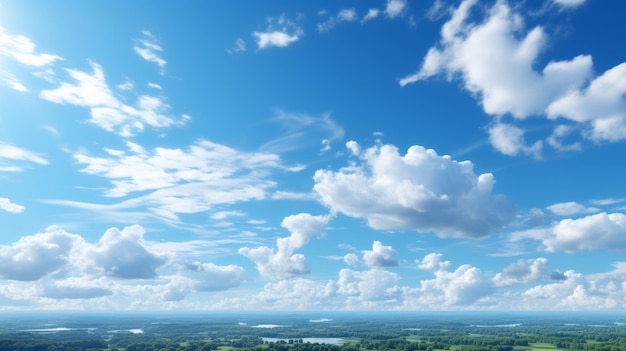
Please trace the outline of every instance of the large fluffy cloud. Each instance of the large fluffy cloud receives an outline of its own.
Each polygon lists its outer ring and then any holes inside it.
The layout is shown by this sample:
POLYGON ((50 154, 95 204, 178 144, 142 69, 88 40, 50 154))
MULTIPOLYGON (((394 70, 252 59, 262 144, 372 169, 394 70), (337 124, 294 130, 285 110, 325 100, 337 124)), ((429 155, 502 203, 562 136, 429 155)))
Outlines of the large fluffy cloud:
POLYGON ((535 259, 529 259, 525 260, 521 259, 504 268, 502 272, 495 275, 492 280, 496 286, 506 286, 534 282, 547 277, 547 272, 546 270, 548 262, 547 258, 539 258, 535 259))
POLYGON ((277 249, 270 248, 265 246, 254 248, 243 247, 239 249, 239 253, 253 261, 255 263, 260 274, 265 277, 271 279, 280 279, 287 278, 302 274, 309 273, 310 269, 304 255, 300 254, 294 254, 295 250, 300 248, 307 244, 312 236, 322 234, 325 226, 328 222, 330 218, 327 216, 315 216, 305 213, 289 216, 284 219, 281 225, 291 232, 290 236, 277 239, 276 243, 277 249))
POLYGON ((391 246, 385 246, 379 241, 374 241, 372 245, 372 250, 362 250, 362 256, 360 257, 354 253, 349 253, 344 256, 343 259, 345 263, 351 266, 357 266, 364 265, 371 268, 376 268, 393 267, 398 265, 397 257, 397 251, 391 246))
POLYGON ((517 240, 525 238, 530 238, 542 241, 547 251, 551 252, 558 251, 562 251, 571 253, 592 250, 602 249, 611 251, 622 252, 626 251, 626 215, 619 213, 607 213, 600 213, 576 219, 565 219, 546 228, 532 230, 515 234, 513 239, 517 240))
POLYGON ((483 23, 470 23, 469 17, 477 0, 467 0, 462 3, 442 29, 440 47, 431 48, 425 58, 422 67, 418 73, 401 81, 405 84, 441 73, 447 74, 451 77, 458 75, 463 79, 466 89, 480 96, 485 112, 496 115, 508 113, 520 118, 541 113, 549 103, 570 90, 583 84, 592 72, 592 65, 590 56, 580 56, 570 61, 551 62, 540 73, 534 70, 533 65, 547 37, 541 27, 536 27, 524 34, 524 21, 518 14, 514 13, 504 1, 498 1, 490 11, 488 17, 483 23))
MULTIPOLYGON (((353 217, 366 219, 372 228, 388 230, 414 230, 420 232, 434 232, 441 237, 483 237, 500 228, 511 220, 514 212, 513 208, 503 196, 491 193, 495 182, 493 175, 488 173, 475 176, 472 162, 466 161, 458 162, 447 156, 439 156, 434 150, 416 146, 410 147, 405 155, 400 155, 396 147, 389 145, 373 146, 359 155, 361 163, 355 163, 336 172, 329 170, 318 170, 314 175, 315 184, 314 189, 322 203, 334 211, 353 217)), ((350 145, 352 150, 358 150, 352 141, 350 145)))
POLYGON ((547 108, 547 113, 550 118, 563 117, 580 123, 588 123, 592 126, 586 132, 586 136, 595 141, 617 141, 626 139, 626 62, 608 70, 594 80, 586 87, 580 87, 552 102, 547 108))
MULTIPOLYGON (((157 275, 155 270, 165 264, 168 260, 163 255, 147 250, 143 237, 145 231, 140 225, 134 225, 121 230, 112 227, 106 231, 97 244, 88 243, 81 236, 69 233, 57 227, 49 227, 42 233, 26 236, 10 246, 0 246, 0 278, 21 281, 35 281, 55 273, 62 275, 80 275, 84 274, 109 277, 114 279, 153 278, 157 275)), ((48 287, 56 292, 67 290, 77 291, 76 280, 68 279, 63 284, 59 283, 52 284, 48 287)))
POLYGON ((595 282, 587 279, 581 274, 571 270, 564 272, 565 279, 555 283, 535 286, 525 291, 520 297, 520 305, 536 309, 537 303, 541 303, 547 309, 560 309, 584 310, 613 309, 623 306, 623 299, 624 289, 610 280, 599 281, 595 282))
POLYGON ((238 286, 246 279, 246 272, 242 267, 234 265, 220 266, 210 263, 203 263, 195 262, 190 264, 185 265, 181 272, 181 274, 194 280, 193 287, 198 291, 211 291, 224 290, 238 286))
POLYGON ((143 237, 145 231, 139 224, 124 228, 121 232, 118 228, 111 228, 106 231, 99 241, 97 245, 88 248, 83 252, 86 265, 109 277, 124 279, 143 279, 154 278, 156 274, 155 270, 163 265, 167 262, 167 258, 155 253, 151 252, 145 247, 145 243, 143 237))
POLYGON ((49 274, 56 272, 60 270, 69 263, 71 251, 76 243, 82 241, 82 238, 76 235, 67 233, 61 229, 50 227, 45 232, 34 235, 22 237, 19 241, 9 246, 0 246, 0 278, 21 281, 36 281, 49 274))
POLYGON ((425 256, 419 267, 425 269, 434 273, 435 279, 421 280, 421 287, 418 289, 419 295, 418 299, 427 305, 443 304, 448 306, 455 305, 469 305, 492 292, 493 288, 492 282, 479 268, 466 264, 459 266, 456 270, 452 271, 448 269, 450 265, 448 261, 441 262, 441 254, 434 253, 425 256))
MULTIPOLYGON (((441 28, 441 42, 428 51, 418 72, 400 80, 401 86, 442 74, 449 79, 460 78, 466 89, 479 98, 485 113, 497 116, 508 114, 520 119, 535 115, 544 115, 554 119, 561 117, 583 125, 583 135, 595 141, 617 141, 626 138, 625 94, 626 90, 626 62, 608 70, 598 77, 594 77, 592 58, 588 55, 580 55, 568 60, 548 62, 541 70, 536 70, 539 55, 545 47, 548 39, 543 27, 525 28, 524 18, 513 10, 505 1, 497 1, 487 13, 486 17, 479 15, 477 0, 464 0, 454 12, 452 18, 441 28)), ((514 155, 521 151, 534 154, 512 144, 497 143, 502 139, 493 138, 493 129, 491 142, 495 148, 507 155, 514 155)), ((562 6, 575 7, 585 1, 555 1, 562 6)), ((515 130, 516 140, 521 141, 521 129, 509 129, 510 134, 515 130)), ((557 142, 555 149, 561 150, 557 142)))
POLYGON ((339 277, 336 283, 337 287, 337 294, 347 296, 348 300, 346 301, 347 305, 359 305, 374 301, 394 301, 402 296, 397 284, 400 278, 399 274, 380 269, 373 269, 365 271, 356 271, 349 269, 342 269, 339 273, 339 277))
POLYGON ((388 267, 397 266, 398 262, 396 258, 397 253, 391 246, 387 246, 383 245, 380 241, 374 241, 372 246, 372 250, 363 250, 363 260, 367 266, 372 267, 388 267))

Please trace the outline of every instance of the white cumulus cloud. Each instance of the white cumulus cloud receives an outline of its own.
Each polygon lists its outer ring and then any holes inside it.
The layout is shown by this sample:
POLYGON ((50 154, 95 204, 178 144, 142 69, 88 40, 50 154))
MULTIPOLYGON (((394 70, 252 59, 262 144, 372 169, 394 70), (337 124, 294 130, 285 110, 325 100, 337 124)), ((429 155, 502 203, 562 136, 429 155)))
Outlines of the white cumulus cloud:
POLYGON ((255 38, 259 50, 271 47, 286 47, 300 39, 304 34, 302 28, 295 22, 289 19, 284 14, 277 18, 271 17, 267 19, 267 28, 263 31, 254 31, 252 34, 255 38))
POLYGON ((519 118, 524 118, 530 115, 542 113, 548 104, 572 89, 586 82, 592 71, 591 56, 580 56, 570 61, 550 62, 540 73, 534 70, 533 65, 541 49, 545 44, 546 36, 541 26, 525 32, 523 19, 509 7, 505 1, 497 2, 489 12, 488 18, 482 23, 469 23, 470 13, 477 0, 464 0, 442 29, 440 46, 431 48, 428 52, 418 73, 403 80, 402 85, 439 74, 445 74, 450 78, 458 76, 462 78, 466 89, 480 97, 485 112, 495 115, 509 113, 519 118))
POLYGON ((385 246, 379 241, 374 241, 372 246, 372 250, 363 250, 363 261, 367 266, 372 267, 390 267, 397 266, 398 262, 396 257, 398 253, 390 246, 385 246))
POLYGON ((12 245, 6 246, 4 245, 0 246, 0 278, 19 281, 35 281, 40 279, 49 274, 59 271, 69 264, 72 249, 76 243, 82 241, 82 238, 76 235, 67 233, 57 228, 52 227, 41 233, 23 237, 12 245))
POLYGON ((505 197, 491 193, 495 182, 492 174, 487 173, 476 176, 471 162, 467 161, 458 162, 447 156, 439 156, 434 150, 416 146, 410 147, 405 155, 400 155, 396 147, 388 144, 369 148, 360 154, 360 162, 345 167, 336 172, 329 170, 318 170, 314 177, 315 182, 314 189, 322 203, 332 210, 357 218, 364 218, 372 228, 388 230, 393 229, 401 230, 408 229, 420 232, 433 232, 442 237, 483 237, 507 224, 512 218, 514 210, 505 197))
POLYGON ((395 273, 380 269, 373 269, 365 271, 356 271, 349 269, 342 269, 339 273, 339 277, 336 282, 337 290, 337 294, 347 296, 348 298, 348 304, 354 304, 359 305, 364 302, 375 301, 393 300, 400 297, 400 290, 397 285, 400 279, 399 275, 395 273))
POLYGON ((246 272, 242 267, 234 265, 221 266, 211 263, 205 263, 196 262, 186 265, 182 268, 180 274, 193 280, 193 286, 196 291, 213 291, 224 290, 238 286, 246 279, 246 272))
MULTIPOLYGON (((485 112, 498 117, 507 114, 519 119, 540 115, 553 119, 562 118, 580 124, 583 136, 595 142, 615 142, 626 138, 626 84, 626 63, 620 64, 595 77, 591 55, 579 55, 569 60, 551 61, 538 71, 536 61, 550 40, 543 27, 526 28, 523 16, 511 8, 506 1, 497 1, 482 18, 475 9, 478 0, 465 0, 457 7, 450 20, 441 28, 441 41, 428 51, 418 71, 399 80, 402 86, 437 75, 445 75, 449 80, 460 79, 465 88, 479 99, 485 112)), ((521 129, 506 128, 491 129, 491 140, 495 148, 509 156, 520 153, 535 154, 535 143, 528 148, 523 142, 521 129), (513 138, 509 143, 495 136, 504 136, 505 132, 513 138)), ((580 144, 562 145, 559 138, 572 131, 561 128, 547 141, 556 149, 562 151, 580 149, 580 144)), ((581 5, 584 1, 561 1, 560 5, 569 6, 581 5)))
POLYGON ((526 259, 528 260, 521 259, 504 268, 502 272, 495 275, 492 280, 496 286, 507 286, 535 282, 539 280, 547 278, 547 268, 548 260, 545 258, 538 258, 536 259, 526 259))
POLYGON ((420 263, 418 260, 418 268, 431 272, 436 272, 441 270, 446 271, 450 267, 451 263, 450 261, 442 261, 443 255, 440 253, 430 253, 423 258, 420 263))
POLYGON ((310 269, 304 255, 300 254, 294 254, 294 251, 302 247, 307 244, 312 236, 322 234, 324 229, 330 218, 329 216, 313 216, 307 213, 301 213, 296 215, 292 215, 284 218, 281 226, 290 231, 291 235, 287 237, 278 238, 276 242, 277 250, 264 246, 253 248, 243 247, 239 249, 239 253, 253 261, 256 265, 259 272, 262 276, 271 279, 280 279, 292 277, 297 275, 309 273, 310 269))
POLYGON ((489 128, 489 139, 492 146, 497 150, 503 154, 511 156, 515 156, 521 153, 525 154, 532 155, 536 158, 540 158, 542 147, 542 142, 538 141, 531 145, 528 146, 524 138, 524 131, 515 125, 503 123, 498 123, 489 128))
POLYGON ((407 6, 407 1, 405 0, 388 0, 384 11, 385 15, 389 17, 390 18, 394 18, 400 16, 405 10, 407 6))
POLYGON ((548 117, 553 118, 562 117, 580 123, 587 123, 591 126, 585 130, 585 135, 590 139, 597 142, 609 141, 614 142, 626 139, 626 63, 622 63, 606 71, 601 75, 592 80, 588 86, 572 90, 558 99, 550 103, 546 110, 548 117))
POLYGON ((148 279, 156 277, 156 269, 162 266, 167 262, 167 258, 146 248, 143 236, 145 232, 144 228, 138 225, 134 225, 126 228, 120 231, 118 228, 111 228, 107 230, 96 245, 89 245, 82 253, 86 267, 106 276, 114 278, 125 279, 148 279))
POLYGON ((493 290, 493 285, 491 281, 479 268, 466 264, 460 266, 454 271, 449 270, 450 263, 447 261, 441 262, 441 254, 430 254, 423 259, 422 268, 432 272, 436 277, 433 279, 421 281, 421 286, 418 290, 420 295, 419 299, 425 302, 429 305, 440 303, 446 305, 469 305, 475 302, 479 299, 490 294, 493 290))
POLYGON ((514 240, 519 240, 527 238, 538 240, 542 242, 546 250, 550 252, 561 251, 571 253, 595 250, 605 250, 618 252, 622 252, 626 251, 626 236, 623 235, 626 231, 626 215, 619 213, 610 213, 603 212, 576 219, 564 219, 546 228, 535 229, 524 232, 515 233, 513 236, 514 240))

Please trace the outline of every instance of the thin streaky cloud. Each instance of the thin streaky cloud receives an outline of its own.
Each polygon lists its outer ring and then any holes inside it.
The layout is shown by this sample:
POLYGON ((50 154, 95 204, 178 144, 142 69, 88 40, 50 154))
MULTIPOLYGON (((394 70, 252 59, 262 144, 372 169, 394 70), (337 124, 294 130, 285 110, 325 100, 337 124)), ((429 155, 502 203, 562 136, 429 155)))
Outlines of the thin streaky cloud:
POLYGON ((136 39, 136 43, 133 47, 134 51, 146 61, 154 63, 161 69, 161 73, 163 73, 166 65, 167 61, 163 59, 160 55, 162 54, 163 50, 159 43, 153 34, 150 31, 142 30, 143 38, 139 39, 136 39))
POLYGON ((36 163, 40 165, 46 165, 50 163, 44 158, 32 152, 22 148, 6 143, 0 142, 0 163, 4 159, 12 160, 17 161, 26 161, 36 163))
POLYGON ((40 67, 51 65, 56 61, 63 60, 63 58, 57 55, 36 53, 37 47, 35 43, 28 37, 21 35, 13 35, 6 32, 5 31, 4 27, 0 26, 0 55, 12 58, 18 62, 27 66, 40 67))
POLYGON ((361 22, 364 23, 369 21, 373 19, 378 17, 380 13, 380 10, 375 8, 370 8, 366 14, 362 19, 361 22))

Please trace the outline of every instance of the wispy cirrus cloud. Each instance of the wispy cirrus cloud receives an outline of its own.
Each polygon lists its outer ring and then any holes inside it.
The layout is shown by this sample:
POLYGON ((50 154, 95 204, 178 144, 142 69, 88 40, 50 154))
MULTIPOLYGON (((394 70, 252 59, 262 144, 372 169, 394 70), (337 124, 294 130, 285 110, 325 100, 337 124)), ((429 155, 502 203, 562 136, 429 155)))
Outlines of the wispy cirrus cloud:
POLYGON ((331 16, 324 21, 317 24, 318 31, 322 33, 330 31, 337 23, 342 22, 355 22, 358 18, 355 8, 347 8, 339 11, 336 16, 331 16))
POLYGON ((281 153, 306 147, 317 144, 323 141, 326 147, 330 148, 330 144, 335 141, 339 140, 343 137, 345 132, 343 128, 327 114, 320 117, 312 116, 304 114, 297 114, 291 113, 281 110, 277 110, 275 116, 267 122, 279 124, 283 130, 282 134, 275 138, 261 145, 259 149, 264 152, 281 153))
POLYGON ((164 51, 155 37, 151 32, 147 30, 142 30, 143 38, 139 39, 136 39, 135 44, 133 47, 134 51, 139 55, 146 61, 154 63, 161 69, 161 73, 164 73, 165 66, 167 62, 159 55, 164 51))
POLYGON ((19 81, 13 74, 6 74, 4 78, 4 83, 12 89, 21 92, 28 92, 29 90, 26 86, 19 81))
POLYGON ((587 2, 587 0, 552 0, 553 2, 554 3, 562 7, 567 9, 579 7, 587 2))
POLYGON ((169 114, 170 107, 162 96, 144 95, 139 96, 134 106, 128 105, 120 101, 115 95, 106 81, 103 68, 98 64, 91 62, 92 73, 69 69, 65 70, 74 82, 62 82, 58 88, 50 90, 45 90, 40 93, 42 98, 58 104, 69 104, 89 108, 91 117, 90 122, 108 131, 127 137, 132 136, 144 130, 146 126, 157 128, 164 128, 176 125, 185 125, 191 117, 184 115, 177 118, 169 114))
POLYGON ((152 149, 147 149, 136 143, 127 142, 127 150, 105 149, 103 156, 93 156, 83 152, 74 154, 74 159, 83 166, 81 172, 106 179, 112 183, 105 193, 106 197, 125 199, 118 203, 109 205, 80 203, 62 200, 48 200, 48 202, 102 212, 133 211, 147 212, 155 216, 175 221, 179 218, 177 214, 205 212, 219 204, 231 204, 244 201, 264 199, 269 195, 268 191, 277 185, 269 177, 273 170, 283 169, 279 155, 268 153, 245 153, 222 145, 200 140, 185 149, 159 147, 152 149))
POLYGON ((570 216, 580 214, 587 214, 602 211, 598 208, 592 207, 588 207, 576 202, 565 202, 561 203, 557 203, 549 206, 546 208, 554 214, 560 216, 570 216))
POLYGON ((47 165, 49 162, 44 158, 35 153, 19 147, 10 144, 4 143, 0 141, 0 171, 6 171, 17 172, 22 171, 25 167, 17 165, 26 162, 35 163, 41 165, 47 165))
POLYGON ((230 54, 235 54, 243 52, 245 52, 247 48, 246 45, 245 41, 241 38, 237 38, 236 42, 235 40, 235 44, 232 48, 225 50, 230 54))
POLYGON ((37 45, 29 38, 22 35, 15 35, 7 33, 4 28, 0 26, 0 55, 9 57, 26 66, 41 67, 50 65, 59 60, 63 60, 63 58, 57 55, 42 53, 37 53, 37 45))
POLYGON ((369 21, 379 16, 380 12, 380 10, 375 8, 370 8, 366 14, 367 15, 364 15, 361 21, 361 23, 364 23, 369 21))

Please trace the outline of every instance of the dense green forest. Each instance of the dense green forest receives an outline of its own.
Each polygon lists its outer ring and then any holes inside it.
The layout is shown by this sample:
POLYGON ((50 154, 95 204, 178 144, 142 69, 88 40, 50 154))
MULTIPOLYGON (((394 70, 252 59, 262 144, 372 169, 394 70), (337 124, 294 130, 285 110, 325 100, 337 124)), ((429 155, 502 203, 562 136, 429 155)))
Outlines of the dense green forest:
POLYGON ((26 320, 12 319, 0 320, 0 351, 249 351, 418 351, 610 351, 626 351, 626 325, 610 320, 589 319, 574 323, 571 319, 517 318, 510 324, 511 319, 475 318, 449 316, 436 318, 414 317, 405 314, 399 317, 355 315, 336 319, 310 320, 295 316, 271 317, 278 324, 262 324, 268 317, 257 315, 252 318, 243 316, 222 318, 196 316, 188 319, 163 319, 128 317, 83 317, 65 320, 31 319, 26 320))

